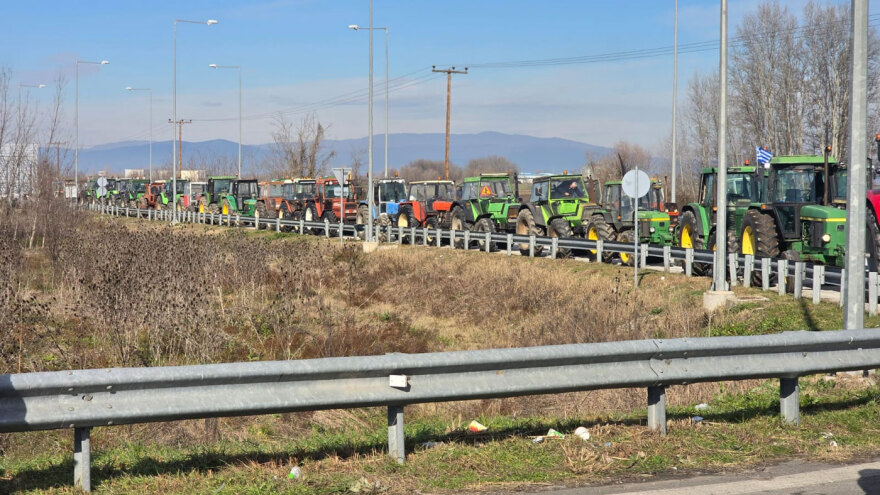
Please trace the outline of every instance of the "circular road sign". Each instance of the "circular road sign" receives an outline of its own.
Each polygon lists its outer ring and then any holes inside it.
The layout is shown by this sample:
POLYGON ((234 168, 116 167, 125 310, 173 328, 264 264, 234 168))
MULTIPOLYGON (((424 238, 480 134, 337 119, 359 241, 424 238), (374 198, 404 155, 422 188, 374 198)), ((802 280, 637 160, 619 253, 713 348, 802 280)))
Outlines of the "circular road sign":
POLYGON ((97 190, 96 192, 98 196, 104 196, 107 192, 106 186, 108 185, 108 180, 104 177, 99 177, 96 182, 97 190))
POLYGON ((649 192, 650 184, 650 178, 646 173, 640 170, 631 170, 625 174, 622 180, 622 187, 623 191, 627 196, 635 198, 640 198, 649 192))

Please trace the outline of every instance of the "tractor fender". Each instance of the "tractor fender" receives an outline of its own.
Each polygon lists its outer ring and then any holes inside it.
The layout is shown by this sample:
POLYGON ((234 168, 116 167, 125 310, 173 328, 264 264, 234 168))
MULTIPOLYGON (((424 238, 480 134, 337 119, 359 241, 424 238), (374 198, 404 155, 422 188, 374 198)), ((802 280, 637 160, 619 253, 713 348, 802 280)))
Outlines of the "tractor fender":
POLYGON ((520 210, 524 208, 529 210, 533 216, 535 225, 545 227, 546 225, 543 214, 540 208, 538 208, 532 203, 528 203, 521 206, 520 210))
POLYGON ((680 214, 683 214, 688 211, 692 212, 697 220, 697 225, 696 223, 697 230, 696 234, 702 237, 707 241, 713 230, 714 232, 714 227, 709 220, 709 216, 706 211, 705 207, 698 204, 689 204, 680 209, 680 214))
POLYGON ((451 211, 454 203, 451 201, 438 200, 433 202, 433 210, 438 211, 451 211))

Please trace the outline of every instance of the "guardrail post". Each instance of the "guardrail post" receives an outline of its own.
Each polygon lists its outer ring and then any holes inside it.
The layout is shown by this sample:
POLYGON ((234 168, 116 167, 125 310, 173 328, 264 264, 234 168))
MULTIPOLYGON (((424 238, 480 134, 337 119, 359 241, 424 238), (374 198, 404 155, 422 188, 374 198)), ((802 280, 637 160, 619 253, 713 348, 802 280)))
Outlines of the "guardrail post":
POLYGON ((465 229, 464 234, 463 249, 467 251, 469 249, 470 241, 470 231, 465 229))
MULTIPOLYGON (((340 245, 344 245, 344 227, 342 222, 340 222, 339 229, 339 235, 340 245)), ((378 235, 373 238, 378 239, 378 235)))
POLYGON ((302 235, 304 234, 304 220, 305 219, 301 218, 299 220, 299 234, 302 235))
POLYGON ((747 288, 751 287, 751 281, 752 275, 754 268, 754 255, 746 254, 744 257, 744 265, 743 286, 747 288))
POLYGON ((281 218, 282 217, 278 216, 276 218, 276 232, 281 232, 281 226, 280 221, 281 223, 281 218))
POLYGON ((410 231, 410 238, 409 243, 412 245, 416 245, 416 228, 411 226, 410 231))
POLYGON ((812 295, 812 300, 813 304, 819 304, 821 297, 821 287, 824 282, 824 266, 820 265, 813 265, 812 295))
POLYGON ((255 210, 254 213, 254 225, 253 229, 255 230, 259 230, 259 219, 260 221, 259 211, 255 210))
POLYGON ((843 293, 843 289, 846 285, 846 268, 841 269, 840 279, 839 294, 839 307, 843 307, 844 300, 843 293))
POLYGON ((779 295, 785 295, 786 291, 786 280, 788 269, 788 260, 784 259, 778 259, 777 262, 777 286, 779 295))
POLYGON ((535 249, 536 236, 534 234, 530 235, 529 244, 529 257, 532 258, 534 257, 535 249))
POLYGON ((552 237, 551 240, 551 250, 550 255, 551 259, 556 259, 558 246, 558 237, 552 237))
POLYGON ((404 406, 388 406, 388 432, 389 454, 398 464, 403 464, 405 460, 404 420, 404 406))
POLYGON ((426 227, 422 229, 422 234, 423 246, 428 246, 429 244, 428 233, 429 231, 427 227, 426 227))
POLYGON ((456 248, 455 247, 455 242, 456 232, 458 232, 454 229, 451 229, 449 233, 449 247, 452 249, 456 248))
POLYGON ((329 219, 325 217, 324 222, 325 231, 325 235, 328 239, 330 237, 329 228, 329 219))
POLYGON ((641 244, 640 247, 641 252, 640 253, 640 261, 641 267, 645 267, 647 265, 648 249, 648 245, 646 244, 641 244))
POLYGON ((783 421, 788 424, 799 425, 799 396, 798 377, 792 378, 780 378, 780 410, 783 421))
POLYGON ((648 427, 653 431, 659 431, 662 435, 666 435, 666 395, 664 386, 649 386, 647 390, 648 392, 648 427))
POLYGON ((442 239, 442 234, 441 230, 438 225, 436 232, 436 239, 435 237, 436 243, 436 247, 439 248, 441 247, 442 239))
POLYGON ((242 226, 241 217, 240 213, 239 215, 238 213, 236 216, 236 226, 242 226))
POLYGON ((663 246, 663 260, 664 272, 669 272, 671 261, 671 246, 663 246))
POLYGON ((488 252, 487 253, 491 252, 491 232, 486 232, 485 235, 485 252, 488 252))
POLYGON ((799 300, 802 296, 803 283, 805 263, 801 261, 795 262, 794 292, 794 298, 799 300))
POLYGON ((878 307, 877 298, 877 290, 878 276, 877 272, 869 272, 868 276, 869 282, 868 286, 869 308, 869 313, 876 316, 878 307))
POLYGON ((693 266, 694 253, 693 248, 687 248, 685 251, 685 275, 690 278, 693 274, 692 270, 693 266))
POLYGON ((399 227, 397 228, 398 230, 397 241, 399 245, 402 245, 403 243, 403 237, 404 232, 403 227, 399 227))
POLYGON ((768 291, 770 286, 770 258, 762 258, 761 261, 762 290, 768 291))
POLYGON ((76 427, 74 430, 74 486, 85 492, 91 492, 90 473, 90 465, 91 461, 90 450, 90 427, 76 427))
POLYGON ((737 268, 738 262, 736 253, 728 253, 728 262, 730 281, 730 288, 735 287, 737 283, 737 268))
POLYGON ((513 235, 514 234, 508 233, 507 235, 506 252, 507 256, 511 256, 512 255, 513 235))

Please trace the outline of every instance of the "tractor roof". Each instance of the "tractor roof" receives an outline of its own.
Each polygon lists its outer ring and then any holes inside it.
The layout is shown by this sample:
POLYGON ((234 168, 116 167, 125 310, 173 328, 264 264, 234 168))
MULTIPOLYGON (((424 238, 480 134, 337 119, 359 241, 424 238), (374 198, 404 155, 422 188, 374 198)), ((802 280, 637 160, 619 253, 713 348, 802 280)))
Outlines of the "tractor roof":
POLYGON ((510 174, 506 173, 486 173, 479 176, 470 177, 466 177, 463 182, 467 183, 478 182, 487 180, 492 181, 496 181, 507 180, 511 178, 510 174))
MULTIPOLYGON (((792 155, 790 156, 776 156, 771 159, 771 165, 796 165, 801 164, 824 165, 824 156, 820 155, 792 155)), ((837 164, 836 158, 829 156, 828 160, 829 164, 837 164)))
POLYGON ((410 185, 421 184, 449 184, 454 185, 454 181, 448 180, 425 180, 423 181, 416 181, 410 182, 410 185))
POLYGON ((307 183, 312 182, 313 184, 316 180, 315 178, 302 177, 293 179, 294 184, 295 183, 307 183))
POLYGON ((575 180, 582 177, 576 174, 575 175, 563 174, 558 174, 554 175, 548 175, 539 177, 534 179, 533 182, 540 182, 552 180, 566 180, 570 179, 575 180))
MULTIPOLYGON (((747 166, 736 166, 728 167, 727 170, 728 173, 747 173, 751 174, 756 172, 757 168, 756 166, 747 166)), ((713 174, 717 173, 718 169, 717 167, 707 167, 702 169, 702 174, 713 174)))
POLYGON ((213 176, 209 177, 209 180, 234 180, 238 178, 238 177, 233 175, 231 176, 213 176))

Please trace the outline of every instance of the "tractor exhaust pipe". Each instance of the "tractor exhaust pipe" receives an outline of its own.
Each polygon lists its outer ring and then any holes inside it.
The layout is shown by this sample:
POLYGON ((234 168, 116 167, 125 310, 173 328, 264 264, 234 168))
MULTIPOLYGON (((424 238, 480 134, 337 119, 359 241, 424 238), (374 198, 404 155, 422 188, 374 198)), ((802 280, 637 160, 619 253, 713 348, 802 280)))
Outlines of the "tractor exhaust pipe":
POLYGON ((828 198, 829 184, 830 177, 829 176, 829 155, 831 150, 831 146, 824 146, 824 184, 825 184, 823 192, 823 205, 828 206, 829 202, 828 198))

